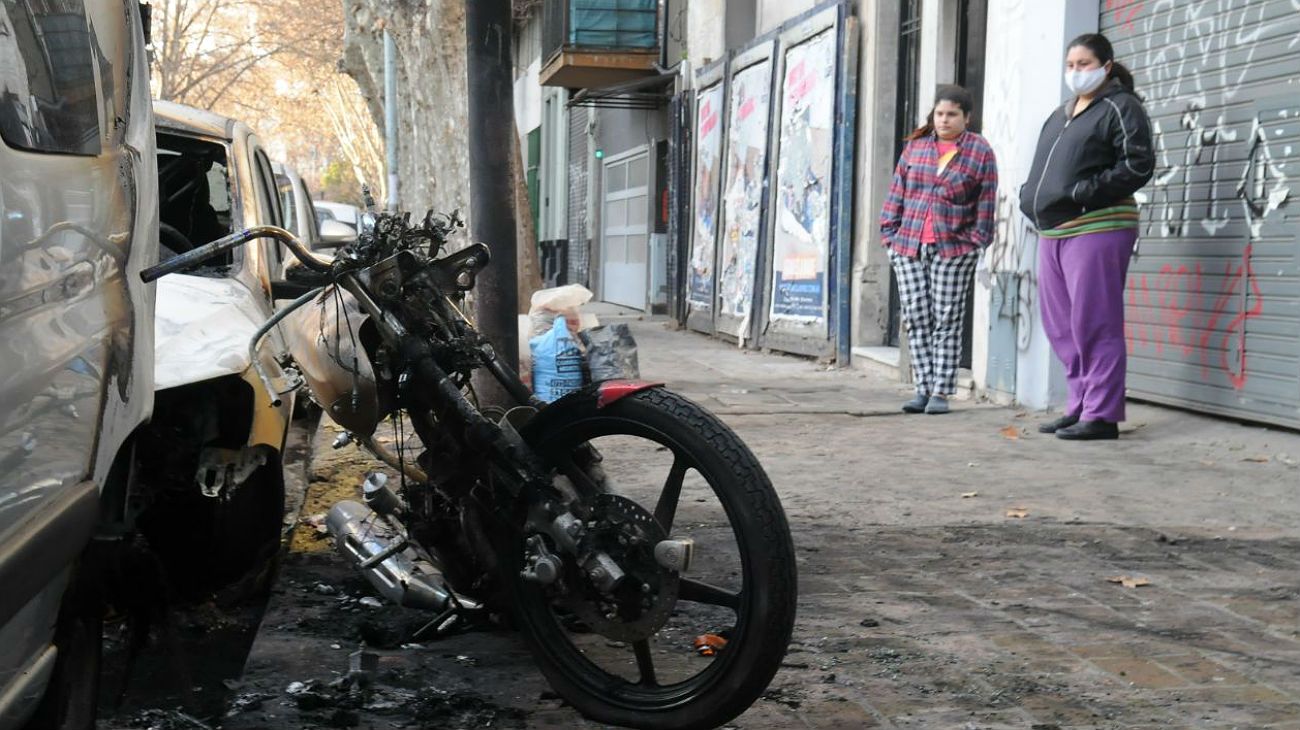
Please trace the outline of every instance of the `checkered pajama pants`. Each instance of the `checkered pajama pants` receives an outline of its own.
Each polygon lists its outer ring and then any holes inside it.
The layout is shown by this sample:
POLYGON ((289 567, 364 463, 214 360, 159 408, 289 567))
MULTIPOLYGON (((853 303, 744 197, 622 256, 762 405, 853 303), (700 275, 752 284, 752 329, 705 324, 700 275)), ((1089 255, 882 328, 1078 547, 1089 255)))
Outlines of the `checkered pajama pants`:
POLYGON ((922 246, 918 258, 909 257, 890 251, 891 262, 897 278, 903 320, 907 330, 912 372, 917 392, 921 394, 947 396, 955 393, 961 346, 961 333, 968 295, 979 256, 976 251, 949 260, 936 255, 935 245, 922 246))

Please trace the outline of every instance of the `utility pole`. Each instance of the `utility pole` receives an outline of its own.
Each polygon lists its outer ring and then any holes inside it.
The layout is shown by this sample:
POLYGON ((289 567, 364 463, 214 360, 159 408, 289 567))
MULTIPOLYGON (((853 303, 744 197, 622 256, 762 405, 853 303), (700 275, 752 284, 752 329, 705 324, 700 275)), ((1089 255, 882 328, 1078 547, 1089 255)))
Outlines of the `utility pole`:
MULTIPOLYGON (((491 262, 480 274, 475 292, 478 329, 488 338, 502 361, 515 369, 519 364, 516 219, 512 156, 516 144, 513 96, 512 59, 512 17, 510 0, 466 0, 465 4, 467 43, 468 132, 470 179, 470 222, 472 239, 487 244, 491 252, 491 262)), ((511 403, 506 394, 483 377, 477 385, 483 404, 504 405, 511 403)))
POLYGON ((385 202, 388 212, 397 212, 399 205, 398 186, 399 182, 398 171, 398 139, 396 49, 395 42, 390 31, 385 29, 383 34, 384 44, 384 87, 386 160, 387 172, 387 198, 385 202))

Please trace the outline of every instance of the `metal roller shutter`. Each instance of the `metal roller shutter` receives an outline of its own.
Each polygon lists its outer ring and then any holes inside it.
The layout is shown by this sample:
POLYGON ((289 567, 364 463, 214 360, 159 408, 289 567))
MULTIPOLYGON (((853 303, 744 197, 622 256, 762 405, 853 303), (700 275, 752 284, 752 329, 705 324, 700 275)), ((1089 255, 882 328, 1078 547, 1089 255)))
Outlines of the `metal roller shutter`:
POLYGON ((585 107, 574 107, 569 110, 568 163, 569 171, 568 226, 568 283, 589 284, 589 241, 587 233, 588 191, 588 168, 590 157, 587 132, 590 111, 585 107))
POLYGON ((1195 2, 1103 0, 1100 28, 1115 44, 1117 58, 1132 69, 1154 125, 1157 165, 1154 180, 1142 192, 1142 234, 1127 282, 1128 383, 1131 396, 1217 414, 1300 427, 1300 204, 1290 198, 1300 172, 1300 10, 1294 0, 1207 0, 1195 2))

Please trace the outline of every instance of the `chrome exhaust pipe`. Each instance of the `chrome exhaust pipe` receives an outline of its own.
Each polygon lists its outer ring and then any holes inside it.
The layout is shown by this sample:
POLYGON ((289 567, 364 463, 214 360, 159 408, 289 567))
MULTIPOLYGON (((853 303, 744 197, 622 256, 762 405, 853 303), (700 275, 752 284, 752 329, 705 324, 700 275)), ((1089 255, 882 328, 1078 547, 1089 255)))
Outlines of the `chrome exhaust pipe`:
POLYGON ((418 555, 389 523, 369 507, 351 500, 337 502, 328 512, 326 526, 340 551, 388 601, 407 607, 441 612, 447 610, 453 603, 452 593, 446 586, 441 571, 418 555))

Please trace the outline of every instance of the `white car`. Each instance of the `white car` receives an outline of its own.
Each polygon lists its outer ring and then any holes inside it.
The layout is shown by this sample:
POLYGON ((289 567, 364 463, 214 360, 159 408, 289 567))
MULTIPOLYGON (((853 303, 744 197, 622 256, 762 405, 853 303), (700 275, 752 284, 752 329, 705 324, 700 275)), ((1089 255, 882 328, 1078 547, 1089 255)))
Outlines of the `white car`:
POLYGON ((355 232, 359 233, 367 227, 374 220, 372 215, 363 211, 358 207, 350 204, 327 201, 314 201, 318 221, 323 222, 329 220, 334 220, 349 226, 355 232))
POLYGON ((353 243, 358 235, 355 228, 334 218, 322 218, 305 183, 295 170, 282 163, 276 162, 273 166, 286 228, 314 250, 335 249, 353 243))

